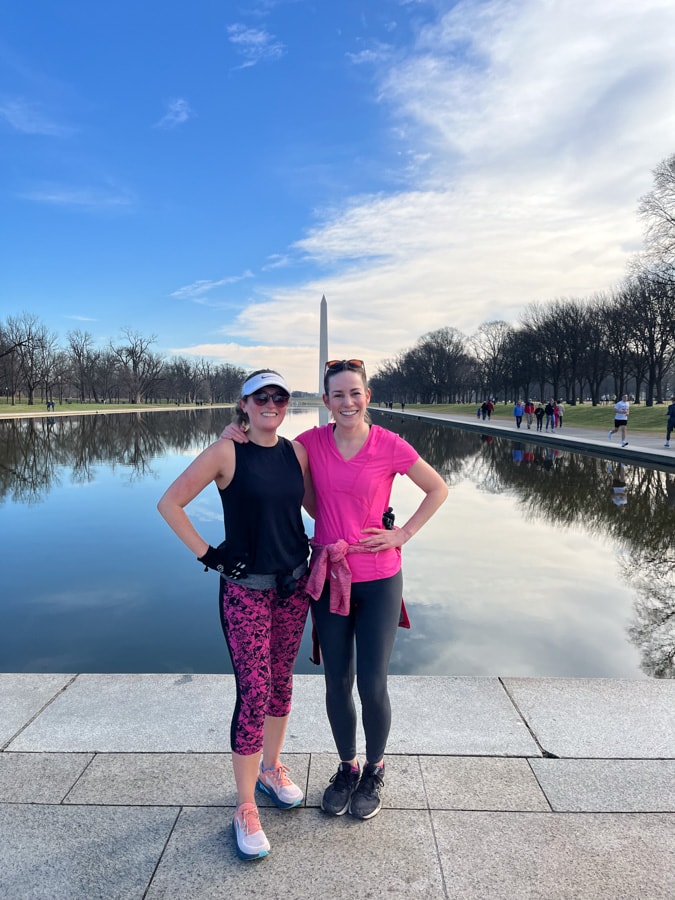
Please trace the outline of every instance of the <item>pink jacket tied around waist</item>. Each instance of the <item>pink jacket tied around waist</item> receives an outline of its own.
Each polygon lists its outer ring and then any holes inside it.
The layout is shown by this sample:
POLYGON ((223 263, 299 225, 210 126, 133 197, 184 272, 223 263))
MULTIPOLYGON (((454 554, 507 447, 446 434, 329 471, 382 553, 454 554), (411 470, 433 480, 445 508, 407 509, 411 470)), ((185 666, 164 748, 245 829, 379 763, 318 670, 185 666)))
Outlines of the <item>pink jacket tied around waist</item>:
MULTIPOLYGON (((330 564, 330 613, 342 615, 350 615, 351 571, 345 557, 349 553, 365 553, 370 552, 364 544, 348 544, 343 538, 329 545, 320 545, 312 539, 309 543, 312 547, 312 556, 310 562, 310 573, 306 587, 307 592, 315 601, 320 598, 326 580, 329 580, 328 568, 330 564)), ((410 628, 410 623, 403 599, 399 627, 410 628)))
MULTIPOLYGON (((310 563, 311 569, 305 590, 314 600, 318 600, 322 593, 325 582, 328 578, 328 568, 330 563, 330 612, 341 615, 350 615, 351 571, 345 557, 349 553, 358 553, 371 552, 363 545, 350 545, 343 538, 337 541, 328 545, 321 545, 311 540, 312 554, 310 563)), ((315 623, 313 609, 309 606, 312 617, 312 649, 310 661, 318 666, 321 661, 320 647, 315 623)), ((410 628, 410 623, 403 599, 402 600, 399 627, 410 628)))
POLYGON ((329 563, 330 565, 330 612, 341 615, 348 615, 350 611, 350 594, 352 577, 350 569, 345 557, 348 553, 363 552, 371 552, 362 544, 350 545, 343 538, 335 542, 327 545, 316 544, 312 539, 310 543, 313 549, 310 565, 311 569, 306 588, 307 593, 315 600, 319 599, 323 590, 325 581, 329 579, 329 563))

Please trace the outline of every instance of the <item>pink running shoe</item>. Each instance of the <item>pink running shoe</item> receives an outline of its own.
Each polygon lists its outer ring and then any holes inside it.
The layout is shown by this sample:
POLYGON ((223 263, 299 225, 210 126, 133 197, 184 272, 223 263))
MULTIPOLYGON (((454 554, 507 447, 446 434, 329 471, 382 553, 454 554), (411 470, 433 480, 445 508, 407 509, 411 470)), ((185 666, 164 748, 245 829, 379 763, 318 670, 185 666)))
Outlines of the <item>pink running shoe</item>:
POLYGON ((256 784, 256 788, 270 797, 278 808, 289 809, 297 806, 302 803, 304 796, 302 791, 288 776, 288 768, 279 762, 275 767, 263 768, 261 761, 258 779, 256 784))
POLYGON ((237 855, 244 860, 251 860, 261 858, 267 855, 271 848, 260 823, 257 806, 251 802, 238 805, 232 820, 232 827, 236 842, 237 855))

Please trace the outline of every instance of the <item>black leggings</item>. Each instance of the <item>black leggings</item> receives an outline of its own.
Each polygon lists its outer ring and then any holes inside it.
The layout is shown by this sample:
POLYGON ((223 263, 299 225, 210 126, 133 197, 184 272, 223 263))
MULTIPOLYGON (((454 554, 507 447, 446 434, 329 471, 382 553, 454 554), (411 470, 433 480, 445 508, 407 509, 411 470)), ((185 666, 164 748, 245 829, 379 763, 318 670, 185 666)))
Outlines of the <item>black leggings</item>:
POLYGON ((342 761, 349 761, 356 757, 356 711, 352 694, 355 676, 355 644, 358 658, 357 686, 362 708, 362 718, 366 741, 366 757, 368 762, 377 763, 383 758, 391 722, 391 709, 387 686, 387 673, 400 616, 402 597, 402 575, 401 571, 388 578, 351 584, 351 613, 346 616, 331 613, 329 607, 329 582, 325 584, 321 597, 313 606, 315 623, 319 639, 326 681, 326 708, 337 750, 342 761))

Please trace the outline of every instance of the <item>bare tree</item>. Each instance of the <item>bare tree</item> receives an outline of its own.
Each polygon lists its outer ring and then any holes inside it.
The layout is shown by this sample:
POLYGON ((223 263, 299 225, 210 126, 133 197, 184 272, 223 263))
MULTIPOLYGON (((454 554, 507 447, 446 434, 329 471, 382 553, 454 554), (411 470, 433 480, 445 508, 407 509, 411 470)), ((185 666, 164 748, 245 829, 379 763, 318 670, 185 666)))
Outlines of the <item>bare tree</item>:
POLYGON ((581 364, 582 382, 581 393, 583 399, 583 380, 588 384, 592 405, 598 405, 600 398, 600 391, 610 369, 610 344, 608 334, 607 324, 611 317, 612 300, 608 295, 597 294, 588 305, 585 316, 585 325, 586 345, 581 364))
POLYGON ((111 351, 117 359, 120 367, 122 379, 128 391, 129 401, 141 404, 143 398, 158 381, 162 367, 162 359, 150 350, 150 346, 157 340, 156 336, 146 337, 128 328, 121 330, 126 342, 110 346, 111 351))
POLYGON ((471 345, 478 367, 481 376, 483 396, 497 397, 504 390, 506 351, 514 330, 512 326, 502 320, 495 320, 482 323, 471 339, 471 345))
POLYGON ((246 371, 240 367, 228 363, 224 363, 217 366, 211 378, 211 395, 212 402, 232 402, 238 399, 241 387, 246 378, 246 371))
POLYGON ((26 390, 29 405, 34 405, 35 390, 45 381, 45 372, 55 351, 57 340, 56 334, 49 331, 36 315, 25 312, 16 317, 8 316, 6 329, 10 343, 15 345, 18 363, 18 372, 20 383, 26 390))
POLYGON ((18 355, 19 346, 15 338, 11 336, 7 327, 0 322, 0 387, 8 402, 15 406, 15 398, 20 382, 20 371, 18 355))
POLYGON ((645 224, 645 238, 646 256, 651 263, 667 261, 671 267, 675 257, 675 154, 659 163, 653 172, 654 188, 640 199, 639 214, 645 224))
POLYGON ((647 271, 627 281, 622 293, 624 311, 630 318, 630 341, 636 378, 636 394, 639 398, 641 384, 646 378, 646 405, 651 406, 656 398, 657 402, 663 402, 663 382, 665 374, 675 358, 675 285, 668 284, 661 277, 654 277, 647 271))
POLYGON ((564 306, 564 301, 557 300, 547 304, 532 303, 528 305, 522 318, 522 327, 531 329, 538 349, 538 357, 542 371, 539 379, 542 386, 542 400, 545 383, 550 384, 554 398, 560 397, 560 384, 568 363, 565 346, 560 333, 561 323, 561 311, 564 306))
POLYGON ((93 396, 94 400, 98 401, 95 378, 96 369, 100 358, 100 351, 94 348, 94 340, 90 332, 83 332, 78 329, 67 332, 68 344, 72 373, 80 401, 84 402, 86 398, 93 396))

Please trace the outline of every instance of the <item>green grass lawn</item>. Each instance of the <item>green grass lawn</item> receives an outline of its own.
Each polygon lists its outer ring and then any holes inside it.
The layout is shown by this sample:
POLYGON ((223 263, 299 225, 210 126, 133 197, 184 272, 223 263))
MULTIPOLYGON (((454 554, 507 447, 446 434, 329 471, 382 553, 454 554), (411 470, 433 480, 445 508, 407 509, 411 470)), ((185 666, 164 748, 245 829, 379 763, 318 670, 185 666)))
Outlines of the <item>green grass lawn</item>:
MULTIPOLYGON (((589 403, 575 406, 565 405, 564 425, 609 430, 613 425, 613 404, 594 406, 589 403)), ((636 432, 655 432, 660 433, 665 430, 667 404, 648 406, 631 404, 629 419, 629 430, 636 432)), ((431 412, 442 412, 459 415, 472 415, 475 419, 476 407, 468 404, 440 404, 422 405, 406 404, 406 409, 418 409, 431 412)), ((510 420, 513 415, 513 404, 497 404, 492 415, 501 420, 510 420)))
MULTIPOLYGON (((118 411, 150 410, 164 408, 177 408, 175 404, 169 403, 140 404, 126 403, 81 403, 77 401, 59 403, 55 401, 55 413, 67 413, 73 415, 83 412, 99 411, 103 412, 118 411)), ((18 416, 37 413, 48 415, 45 401, 36 401, 32 406, 27 403, 17 403, 13 405, 0 402, 0 417, 4 415, 18 416)), ((232 404, 214 404, 214 406, 227 406, 232 404)), ((186 404, 182 408, 192 408, 192 405, 186 404)))
MULTIPOLYGON (((566 405, 564 421, 568 426, 585 427, 592 429, 608 430, 613 425, 613 410, 612 405, 592 407, 589 403, 575 406, 566 405)), ((630 431, 660 433, 665 430, 667 404, 657 405, 650 408, 632 403, 629 420, 630 431)), ((73 402, 60 404, 56 402, 56 413, 76 415, 81 412, 99 411, 104 412, 116 411, 150 410, 161 408, 176 408, 171 404, 102 404, 73 402)), ((475 416, 476 407, 469 404, 406 404, 406 410, 418 409, 433 412, 475 416)), ((8 404, 0 403, 0 416, 19 416, 32 413, 47 414, 44 403, 40 401, 31 406, 26 403, 8 404)), ((513 412, 513 404, 497 404, 493 413, 494 417, 501 420, 511 420, 513 412)), ((294 405, 317 405, 318 399, 306 400, 302 398, 294 401, 294 405)), ((232 404, 221 404, 228 407, 232 404)), ((377 408, 378 403, 372 405, 377 408)))

